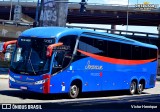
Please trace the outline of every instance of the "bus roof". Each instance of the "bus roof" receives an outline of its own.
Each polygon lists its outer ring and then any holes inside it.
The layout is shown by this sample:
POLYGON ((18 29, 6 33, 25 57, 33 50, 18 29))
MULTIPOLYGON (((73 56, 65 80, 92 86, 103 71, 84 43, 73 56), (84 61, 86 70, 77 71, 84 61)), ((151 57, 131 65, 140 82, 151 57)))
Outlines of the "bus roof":
POLYGON ((81 33, 82 31, 80 33, 80 30, 76 31, 78 30, 68 28, 62 27, 35 27, 37 28, 32 28, 25 31, 21 34, 21 36, 30 37, 46 38, 50 38, 57 37, 57 38, 63 35, 65 35, 72 34, 72 35, 74 34, 77 35, 81 33), (76 32, 73 33, 73 30, 76 32))
POLYGON ((82 35, 96 37, 98 36, 99 37, 102 39, 107 40, 107 39, 119 42, 119 41, 123 43, 137 45, 147 47, 158 49, 158 47, 154 45, 144 43, 131 39, 127 38, 123 36, 112 34, 101 32, 94 31, 90 30, 79 29, 75 28, 56 27, 35 27, 37 28, 32 28, 27 30, 23 32, 22 33, 20 36, 30 37, 45 38, 52 38, 56 37, 57 39, 63 36, 70 35, 82 35))

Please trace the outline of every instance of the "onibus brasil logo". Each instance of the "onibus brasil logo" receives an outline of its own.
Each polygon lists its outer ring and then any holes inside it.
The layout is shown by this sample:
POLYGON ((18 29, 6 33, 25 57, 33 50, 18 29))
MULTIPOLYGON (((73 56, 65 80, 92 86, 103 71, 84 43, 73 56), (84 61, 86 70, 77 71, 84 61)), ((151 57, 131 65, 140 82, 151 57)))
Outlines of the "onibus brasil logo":
POLYGON ((145 2, 142 4, 135 4, 136 11, 137 10, 148 11, 158 9, 159 8, 159 4, 150 4, 149 2, 145 2))

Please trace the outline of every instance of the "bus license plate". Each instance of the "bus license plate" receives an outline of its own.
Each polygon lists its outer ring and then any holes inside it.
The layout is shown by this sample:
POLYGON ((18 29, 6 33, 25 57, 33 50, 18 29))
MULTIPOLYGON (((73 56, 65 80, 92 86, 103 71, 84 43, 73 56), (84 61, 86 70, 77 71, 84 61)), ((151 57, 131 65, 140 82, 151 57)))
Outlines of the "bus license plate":
POLYGON ((27 87, 21 86, 20 89, 25 90, 27 90, 27 87))

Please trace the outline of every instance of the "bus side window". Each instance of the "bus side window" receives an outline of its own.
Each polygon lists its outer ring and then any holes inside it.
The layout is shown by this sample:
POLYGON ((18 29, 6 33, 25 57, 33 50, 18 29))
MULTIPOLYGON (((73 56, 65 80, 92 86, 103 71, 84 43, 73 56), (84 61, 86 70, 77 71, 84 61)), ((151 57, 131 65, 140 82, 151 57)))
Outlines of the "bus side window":
POLYGON ((132 58, 132 46, 128 44, 125 44, 121 43, 121 54, 120 59, 124 59, 131 60, 132 58), (127 54, 126 52, 127 50, 127 54))
MULTIPOLYGON (((80 50, 85 51, 87 50, 87 44, 85 42, 79 41, 78 48, 76 49, 80 50)), ((81 57, 87 57, 85 55, 77 51, 77 52, 76 56, 81 57)))
POLYGON ((95 39, 94 42, 94 46, 100 50, 104 49, 104 42, 105 41, 101 40, 97 39, 99 40, 95 39))
POLYGON ((67 35, 69 36, 65 36, 60 39, 59 42, 62 42, 64 46, 69 47, 72 54, 75 47, 76 40, 76 36, 74 35, 67 35))
POLYGON ((94 46, 96 49, 96 54, 104 56, 107 56, 107 41, 105 40, 98 39, 94 39, 94 46))
MULTIPOLYGON (((80 37, 79 46, 78 44, 78 49, 89 53, 96 54, 100 52, 102 52, 102 50, 100 50, 100 47, 99 49, 97 45, 99 44, 97 43, 98 44, 94 43, 98 40, 97 39, 85 37, 80 37)), ((102 46, 103 46, 102 42, 103 44, 103 41, 98 41, 101 42, 102 46)))
POLYGON ((90 53, 92 53, 96 50, 93 49, 95 49, 93 45, 93 39, 91 38, 86 37, 82 36, 81 36, 79 41, 76 54, 73 61, 76 61, 83 58, 84 58, 88 57, 77 50, 79 50, 90 53))
POLYGON ((147 60, 145 59, 151 59, 150 56, 149 52, 149 48, 145 47, 142 47, 142 55, 143 59, 147 60))
POLYGON ((141 49, 141 47, 136 45, 132 45, 132 59, 134 60, 138 60, 143 59, 141 49))
POLYGON ((155 49, 149 48, 149 55, 150 59, 157 58, 157 50, 155 49))
POLYGON ((108 57, 115 58, 120 58, 121 52, 121 44, 117 42, 112 41, 108 41, 108 57))

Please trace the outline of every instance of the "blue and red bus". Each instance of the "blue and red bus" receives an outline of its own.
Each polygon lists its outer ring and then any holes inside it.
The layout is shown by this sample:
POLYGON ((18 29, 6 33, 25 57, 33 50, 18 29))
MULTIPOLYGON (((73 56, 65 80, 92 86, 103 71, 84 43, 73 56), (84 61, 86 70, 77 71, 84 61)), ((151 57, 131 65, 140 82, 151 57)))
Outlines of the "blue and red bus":
POLYGON ((9 41, 4 44, 3 49, 4 53, 8 45, 12 44, 16 44, 15 50, 12 55, 10 67, 9 72, 9 87, 19 89, 48 94, 51 93, 67 93, 71 98, 75 98, 79 96, 81 92, 107 91, 108 90, 128 90, 132 94, 136 93, 141 94, 144 89, 152 88, 155 87, 156 76, 157 72, 158 58, 158 48, 154 45, 144 43, 140 42, 121 36, 105 33, 87 30, 77 29, 72 28, 52 27, 38 27, 36 28, 28 29, 21 34, 17 40, 9 41))

